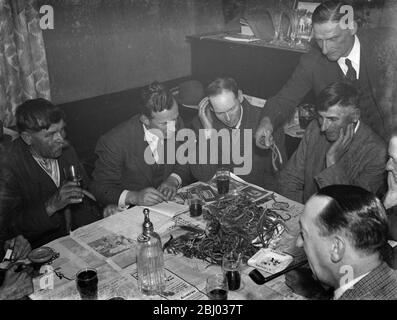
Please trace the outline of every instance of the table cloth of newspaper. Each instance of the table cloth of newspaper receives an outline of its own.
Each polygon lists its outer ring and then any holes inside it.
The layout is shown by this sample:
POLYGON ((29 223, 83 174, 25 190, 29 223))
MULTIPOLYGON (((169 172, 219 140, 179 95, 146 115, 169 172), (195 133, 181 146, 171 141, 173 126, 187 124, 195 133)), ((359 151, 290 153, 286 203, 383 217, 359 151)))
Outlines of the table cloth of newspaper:
MULTIPOLYGON (((206 280, 209 275, 221 272, 221 267, 198 259, 164 253, 166 277, 166 291, 160 296, 145 296, 138 291, 136 264, 136 238, 142 231, 143 207, 134 207, 73 231, 70 235, 53 241, 45 245, 59 253, 59 257, 52 262, 46 272, 34 279, 34 293, 30 295, 30 299, 58 299, 71 300, 80 299, 74 278, 79 269, 89 267, 96 268, 98 272, 98 299, 103 300, 118 297, 129 299, 204 300, 208 299, 205 290, 206 280)), ((298 221, 303 205, 272 192, 250 184, 232 175, 230 187, 230 192, 246 193, 260 205, 266 208, 277 208, 276 203, 288 203, 288 209, 276 210, 282 216, 290 215, 291 217, 286 223, 286 227, 281 236, 271 246, 276 250, 287 253, 298 259, 302 251, 297 249, 295 245, 297 235, 299 231, 298 221)), ((274 300, 292 299, 297 300, 304 298, 294 293, 285 283, 285 276, 281 276, 262 285, 255 284, 248 275, 253 268, 244 264, 242 272, 240 290, 228 292, 228 300, 246 299, 251 300, 265 299, 274 300)), ((163 245, 169 238, 171 233, 174 237, 182 232, 178 225, 191 225, 204 229, 206 224, 203 215, 191 218, 186 205, 186 211, 173 217, 151 209, 150 218, 156 231, 161 235, 163 245)), ((182 203, 187 194, 196 193, 208 204, 213 201, 212 197, 216 192, 216 184, 212 180, 208 183, 197 182, 179 190, 176 201, 182 203)), ((271 275, 263 271, 264 276, 271 275)))

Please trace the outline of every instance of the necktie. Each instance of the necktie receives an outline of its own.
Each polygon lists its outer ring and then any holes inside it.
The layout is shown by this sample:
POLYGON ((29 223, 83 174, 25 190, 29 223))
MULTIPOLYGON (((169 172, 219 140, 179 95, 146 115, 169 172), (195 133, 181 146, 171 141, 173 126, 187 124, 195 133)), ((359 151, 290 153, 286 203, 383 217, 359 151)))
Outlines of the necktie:
POLYGON ((348 80, 353 82, 357 80, 357 74, 355 69, 353 68, 352 63, 350 59, 345 59, 345 63, 348 68, 346 75, 346 77, 348 80))

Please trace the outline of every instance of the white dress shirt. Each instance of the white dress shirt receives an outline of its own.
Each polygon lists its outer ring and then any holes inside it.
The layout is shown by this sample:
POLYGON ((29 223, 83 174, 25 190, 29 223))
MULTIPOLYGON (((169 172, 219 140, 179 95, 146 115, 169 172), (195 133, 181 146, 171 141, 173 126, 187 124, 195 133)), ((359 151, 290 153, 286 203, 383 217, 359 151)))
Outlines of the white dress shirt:
POLYGON ((51 178, 57 187, 58 189, 60 185, 60 173, 58 161, 55 159, 45 159, 41 157, 34 155, 32 155, 35 160, 39 165, 51 178))
POLYGON ((348 56, 339 58, 337 62, 345 76, 347 74, 348 68, 345 61, 348 59, 352 62, 352 66, 355 70, 357 74, 357 79, 359 78, 360 70, 360 55, 361 47, 360 42, 357 36, 355 34, 354 38, 355 36, 354 44, 352 49, 348 56))

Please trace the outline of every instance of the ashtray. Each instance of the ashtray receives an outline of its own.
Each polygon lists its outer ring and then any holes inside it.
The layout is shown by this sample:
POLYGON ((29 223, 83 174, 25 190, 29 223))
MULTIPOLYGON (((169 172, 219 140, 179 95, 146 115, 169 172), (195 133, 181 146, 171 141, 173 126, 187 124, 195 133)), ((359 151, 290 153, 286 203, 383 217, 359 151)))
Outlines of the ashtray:
POLYGON ((291 255, 282 252, 276 251, 272 249, 267 248, 265 249, 261 249, 253 256, 248 260, 248 265, 272 274, 279 272, 283 270, 292 262, 293 258, 291 255))
POLYGON ((48 247, 41 247, 33 250, 28 254, 28 258, 32 263, 37 264, 43 264, 48 262, 52 260, 56 253, 54 252, 52 248, 48 247))

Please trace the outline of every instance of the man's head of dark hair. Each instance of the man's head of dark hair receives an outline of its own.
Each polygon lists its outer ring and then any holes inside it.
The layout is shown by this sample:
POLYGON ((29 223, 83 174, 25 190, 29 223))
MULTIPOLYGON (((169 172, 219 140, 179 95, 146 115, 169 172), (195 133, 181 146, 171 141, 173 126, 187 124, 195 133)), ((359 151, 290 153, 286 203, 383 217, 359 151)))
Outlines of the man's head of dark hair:
POLYGON ((324 2, 318 6, 314 11, 312 17, 312 24, 320 24, 328 22, 339 22, 346 14, 345 10, 341 10, 342 6, 351 5, 351 3, 347 1, 338 1, 330 0, 324 2))
POLYGON ((335 82, 330 84, 324 89, 320 93, 317 100, 317 111, 327 111, 331 106, 338 105, 342 107, 348 107, 359 108, 359 92, 357 88, 352 84, 348 82, 335 82))
POLYGON ((143 88, 141 93, 142 103, 142 113, 151 119, 153 112, 160 112, 165 110, 169 110, 173 107, 174 99, 172 94, 165 85, 155 81, 143 88))
POLYGON ((381 250, 387 242, 388 230, 388 222, 384 207, 379 199, 372 193, 358 186, 342 185, 332 185, 319 190, 316 196, 324 196, 331 199, 316 219, 316 223, 320 229, 321 236, 329 236, 340 232, 346 235, 355 249, 370 255, 381 250))
POLYGON ((206 94, 209 96, 215 96, 219 94, 224 90, 232 91, 235 95, 235 97, 238 97, 238 89, 239 91, 236 81, 232 78, 218 78, 212 82, 207 86, 206 90, 206 94))
POLYGON ((17 128, 20 133, 29 130, 34 132, 38 132, 44 129, 46 130, 53 124, 59 123, 60 121, 65 119, 63 111, 58 107, 53 104, 49 101, 43 98, 39 98, 26 101, 19 106, 16 111, 16 120, 17 128))

